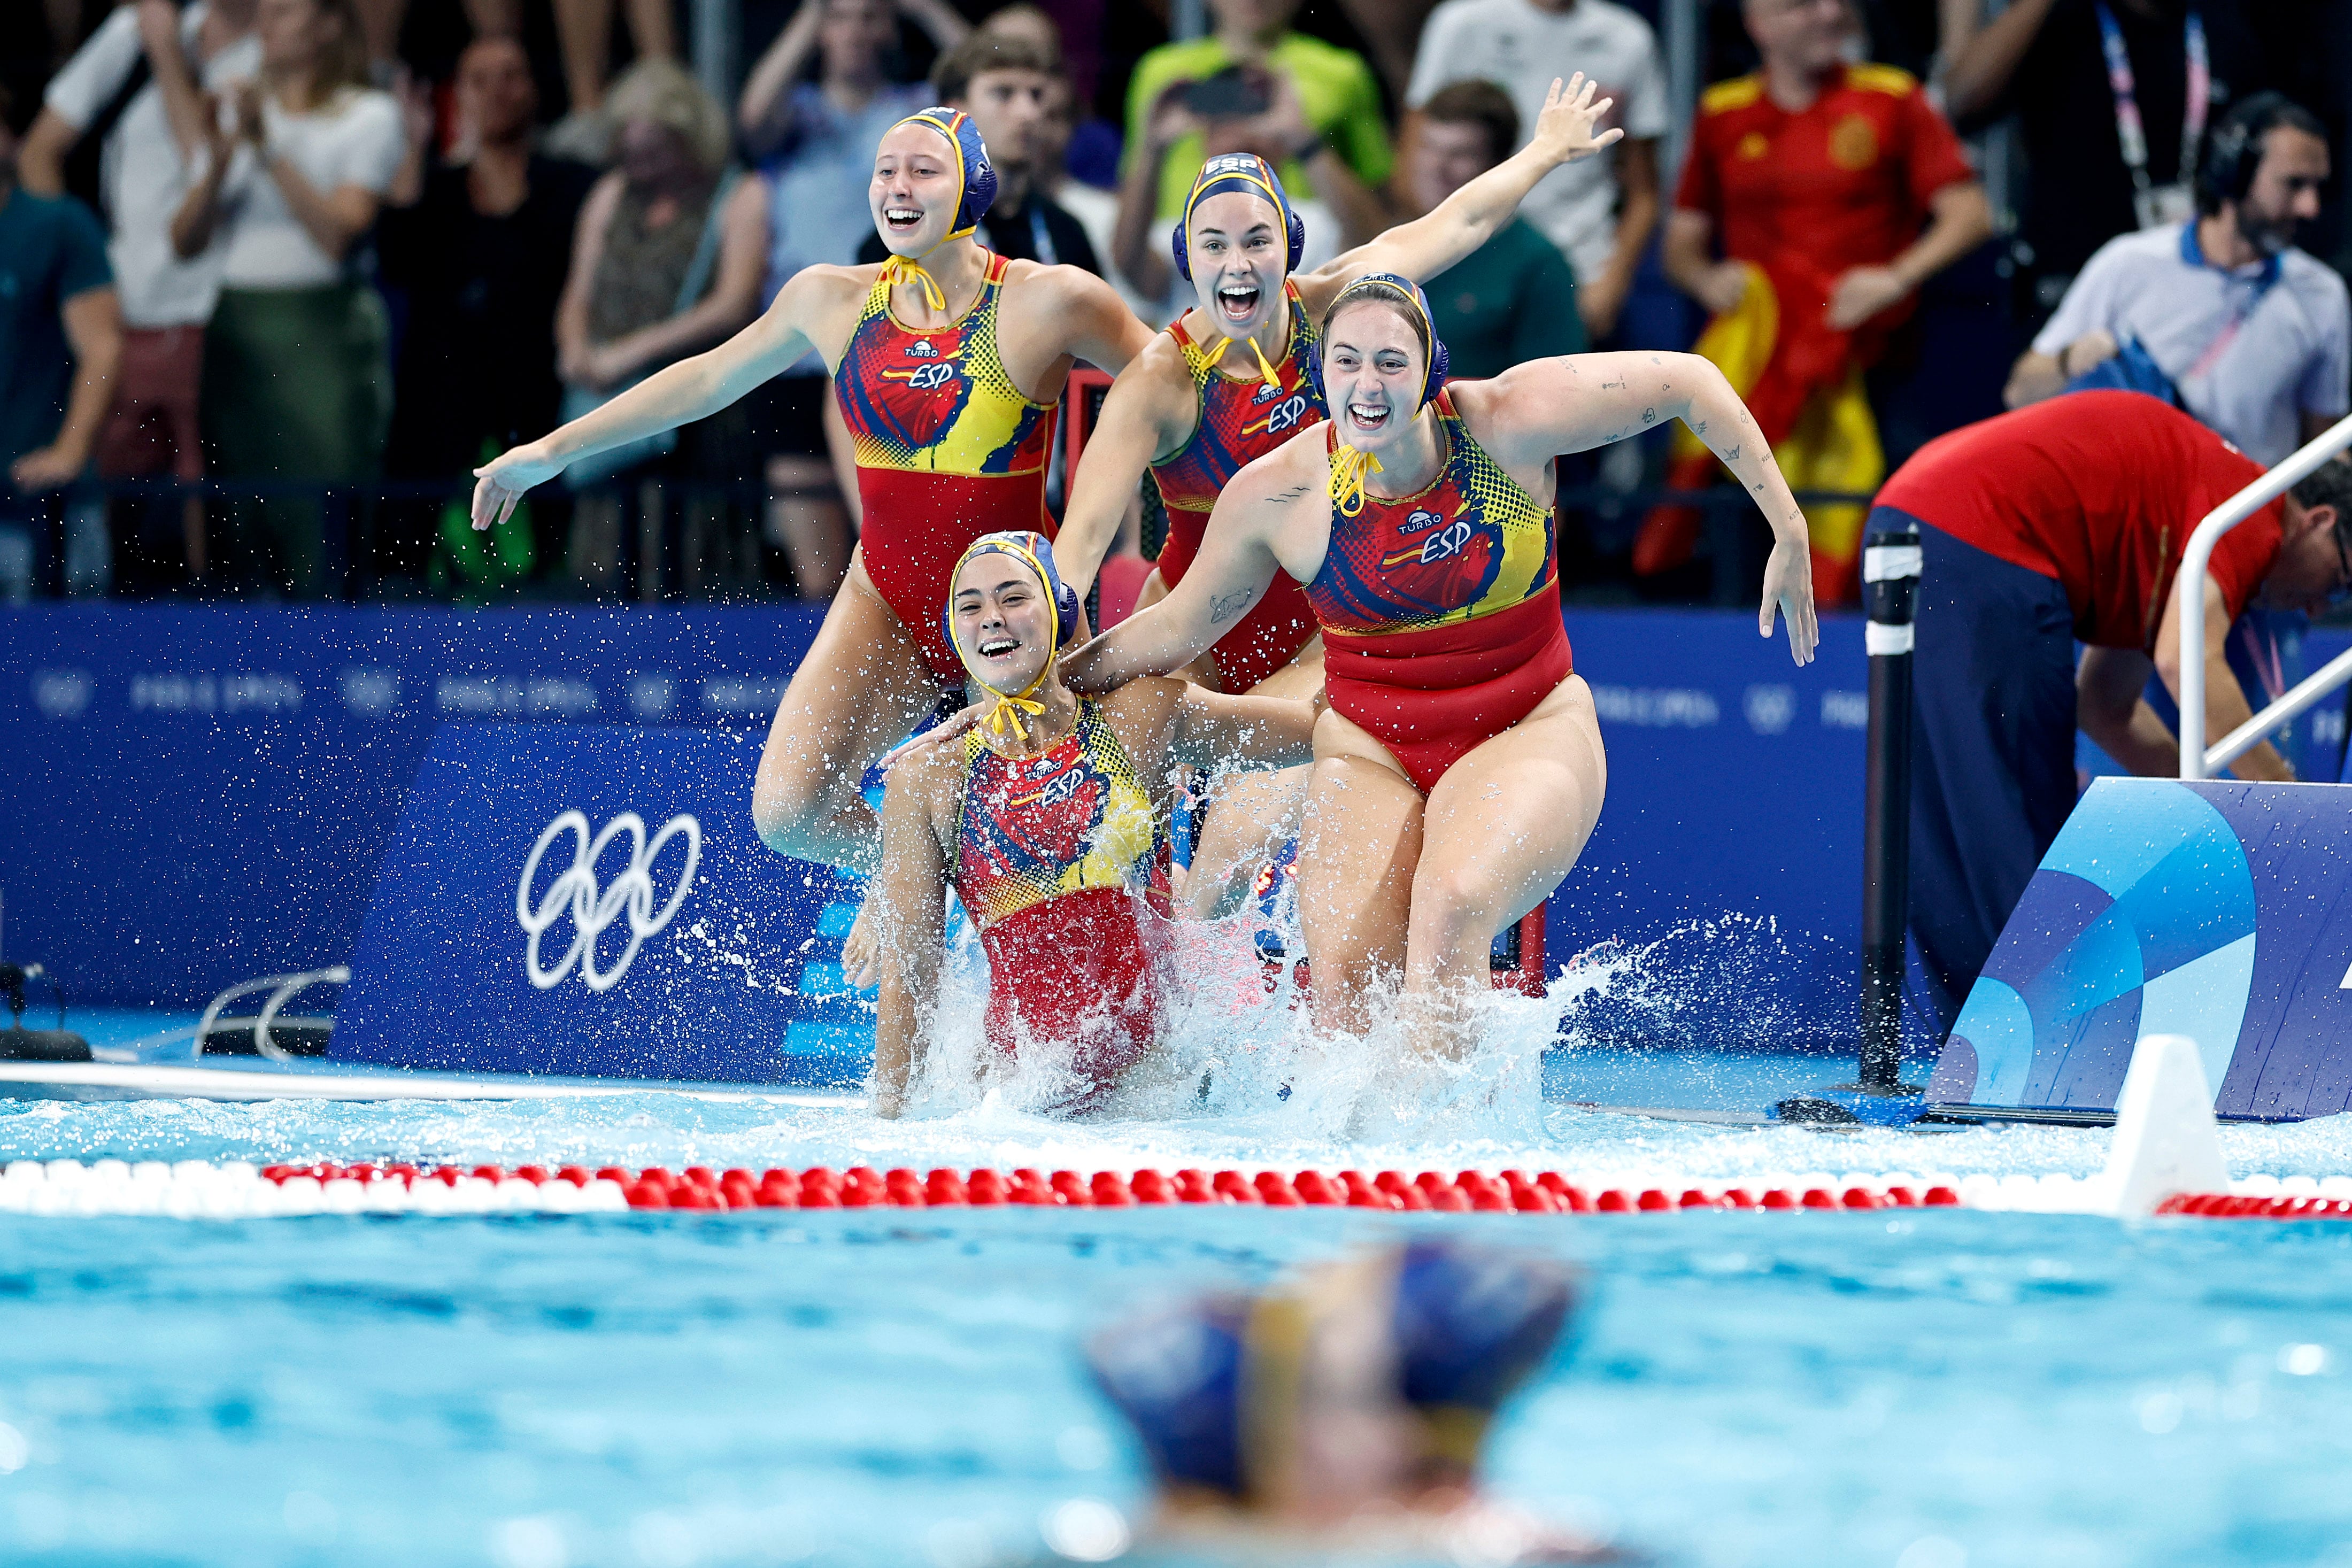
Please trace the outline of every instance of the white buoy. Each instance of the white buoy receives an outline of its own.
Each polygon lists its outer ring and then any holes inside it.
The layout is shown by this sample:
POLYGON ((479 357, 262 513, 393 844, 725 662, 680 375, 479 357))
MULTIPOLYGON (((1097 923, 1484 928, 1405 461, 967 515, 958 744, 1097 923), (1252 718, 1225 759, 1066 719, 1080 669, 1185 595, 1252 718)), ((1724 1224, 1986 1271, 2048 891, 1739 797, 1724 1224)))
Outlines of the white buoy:
POLYGON ((2137 1045, 2118 1102, 2115 1137, 2108 1164, 2100 1182, 2109 1212, 2123 1218, 2145 1217, 2172 1194, 2227 1192, 2230 1183, 2220 1145, 2211 1096, 2196 1042, 2184 1035, 2148 1036, 2137 1045))

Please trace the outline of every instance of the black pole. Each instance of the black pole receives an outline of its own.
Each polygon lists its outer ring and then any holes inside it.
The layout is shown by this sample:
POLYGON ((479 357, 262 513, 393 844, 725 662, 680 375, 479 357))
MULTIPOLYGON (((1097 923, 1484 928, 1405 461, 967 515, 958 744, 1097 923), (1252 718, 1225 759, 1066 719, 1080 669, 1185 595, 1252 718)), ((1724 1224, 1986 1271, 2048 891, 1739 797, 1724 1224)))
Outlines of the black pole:
POLYGON ((1918 533, 1908 528, 1874 529, 1866 537, 1864 570, 1867 623, 1869 724, 1864 832, 1864 867, 1858 1086, 1865 1092, 1895 1094, 1913 1092, 1898 1082, 1902 1050, 1902 993, 1908 895, 1908 836, 1911 788, 1914 614, 1921 557, 1918 533))

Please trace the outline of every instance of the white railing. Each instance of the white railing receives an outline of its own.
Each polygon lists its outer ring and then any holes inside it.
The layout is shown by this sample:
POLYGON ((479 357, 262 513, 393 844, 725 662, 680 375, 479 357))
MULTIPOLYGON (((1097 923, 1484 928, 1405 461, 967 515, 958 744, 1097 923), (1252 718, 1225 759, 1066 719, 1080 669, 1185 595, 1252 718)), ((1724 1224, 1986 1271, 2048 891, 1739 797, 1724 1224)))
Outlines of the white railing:
POLYGON ((2346 417, 2200 521, 2187 546, 2176 582, 2181 599, 2179 719, 2179 778, 2206 779, 2352 679, 2352 651, 2339 656, 2208 750, 2205 745, 2204 582, 2211 554, 2221 537, 2352 444, 2352 416, 2346 417))

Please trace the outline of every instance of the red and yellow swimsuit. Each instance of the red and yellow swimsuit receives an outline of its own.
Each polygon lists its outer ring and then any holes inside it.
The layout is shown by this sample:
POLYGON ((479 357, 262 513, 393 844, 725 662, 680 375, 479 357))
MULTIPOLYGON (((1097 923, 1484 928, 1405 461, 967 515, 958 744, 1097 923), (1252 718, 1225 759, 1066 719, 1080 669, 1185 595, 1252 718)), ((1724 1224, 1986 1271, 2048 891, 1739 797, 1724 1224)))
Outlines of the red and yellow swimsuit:
MULTIPOLYGON (((1286 278, 1284 286, 1291 326, 1286 350, 1273 364, 1281 390, 1262 379, 1242 381, 1220 372, 1218 363, 1234 350, 1231 340, 1195 340, 1180 318, 1167 329, 1181 349, 1199 395, 1197 430, 1185 446, 1150 468, 1168 514, 1168 537, 1157 562, 1161 580, 1172 591, 1197 556, 1215 498, 1244 465, 1286 443, 1297 431, 1325 420, 1327 411, 1306 374, 1306 350, 1314 337, 1296 287, 1286 278)), ((1224 691, 1245 692, 1289 662, 1316 633, 1315 616, 1297 583, 1278 570, 1273 584, 1249 613, 1212 649, 1224 691)))
POLYGON ((899 324, 889 311, 891 273, 877 276, 836 373, 837 396, 855 449, 864 515, 860 555, 880 596, 922 648, 937 679, 961 685, 965 672, 944 637, 940 617, 953 565, 979 535, 1000 530, 1033 529, 1052 537, 1056 528, 1045 505, 1045 486, 1055 419, 1055 406, 1029 402, 1007 374, 998 349, 999 312, 1007 258, 991 253, 982 287, 973 305, 950 327, 920 332, 899 324))
POLYGON ((978 727, 964 737, 965 782, 954 877, 956 891, 981 934, 992 972, 984 1027, 992 1047, 1011 1056, 1028 1045, 1067 1048, 1078 1088, 1058 1109, 1085 1110, 1150 1049, 1160 1025, 1166 959, 1159 922, 1165 906, 1164 846, 1153 806, 1125 749, 1092 699, 1082 698, 1075 731, 1040 757, 1007 759, 989 748, 978 727))
POLYGON ((1330 542, 1322 567, 1305 591, 1325 632, 1327 698, 1331 706, 1382 741, 1424 795, 1469 749, 1523 719, 1572 671, 1572 660, 1557 588, 1555 518, 1476 444, 1444 390, 1433 403, 1444 459, 1437 477, 1416 495, 1391 499, 1365 492, 1360 512, 1349 517, 1334 508, 1330 542))

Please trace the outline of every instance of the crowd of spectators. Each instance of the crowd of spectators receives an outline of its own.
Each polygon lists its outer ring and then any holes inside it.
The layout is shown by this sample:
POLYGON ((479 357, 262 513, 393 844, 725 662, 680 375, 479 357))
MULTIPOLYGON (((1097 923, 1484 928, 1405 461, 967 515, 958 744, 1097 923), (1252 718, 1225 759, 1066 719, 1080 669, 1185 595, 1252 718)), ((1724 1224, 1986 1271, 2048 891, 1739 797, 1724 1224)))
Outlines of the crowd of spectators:
MULTIPOLYGON (((264 598, 826 596, 845 573, 860 518, 824 367, 813 358, 733 410, 575 473, 487 537, 467 528, 459 495, 471 466, 740 328, 803 267, 878 258, 865 189, 880 131, 926 102, 952 102, 978 121, 1002 180, 981 238, 998 252, 1097 271, 1155 326, 1184 308, 1165 237, 1202 158, 1246 149, 1276 162, 1302 213, 1312 267, 1430 207, 1519 145, 1555 77, 1598 79, 1625 139, 1538 184, 1516 221, 1429 289, 1459 375, 1587 348, 1690 348, 1715 358, 1748 399, 1799 489, 1864 496, 1925 435, 2075 386, 2125 386, 2170 399, 2267 462, 2347 411, 2352 332, 2336 256, 2331 181, 2352 31, 2310 0, 1944 0, 1930 28, 1883 0, 1696 0, 1699 99, 1678 115, 1653 0, 1203 0, 1205 32, 1171 39, 1171 7, 1075 0, 740 0, 741 87, 725 104, 680 59, 698 7, 658 0, 48 0, 0 42, 0 79, 16 82, 0 158, 0 593, 185 592, 264 598)), ((1570 589, 1673 599, 1738 553, 1708 521, 1712 459, 1660 437, 1599 467, 1563 462, 1570 589)), ((1849 597, 1859 506, 1811 507, 1824 598, 1849 597)))

